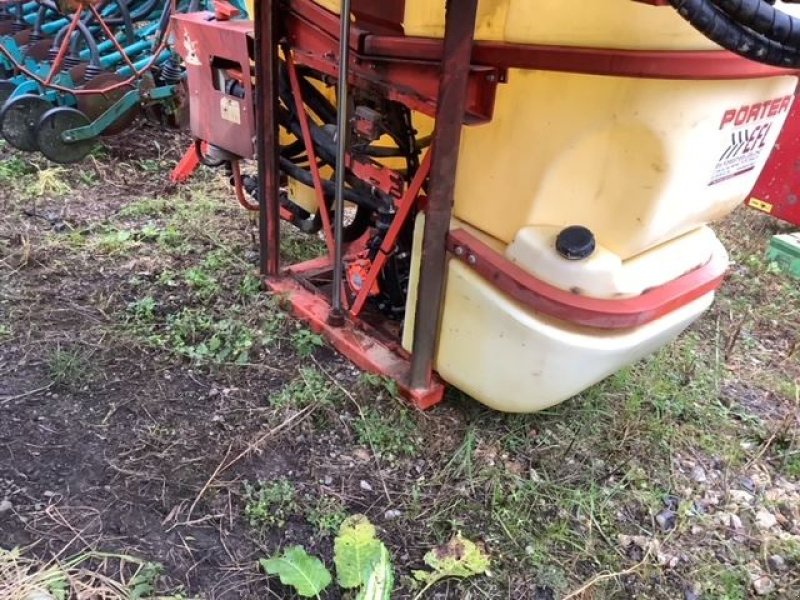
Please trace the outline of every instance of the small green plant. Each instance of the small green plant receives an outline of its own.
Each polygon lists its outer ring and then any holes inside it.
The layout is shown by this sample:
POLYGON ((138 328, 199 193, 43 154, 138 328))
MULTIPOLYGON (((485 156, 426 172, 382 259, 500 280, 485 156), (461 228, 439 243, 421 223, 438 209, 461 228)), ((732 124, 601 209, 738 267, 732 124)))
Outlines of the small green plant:
POLYGON ((158 240, 160 234, 160 230, 155 224, 151 223, 146 223, 136 234, 136 239, 146 242, 154 242, 158 240))
MULTIPOLYGON (((394 577, 388 550, 377 537, 375 528, 365 516, 356 515, 346 519, 342 524, 334 544, 334 559, 339 587, 348 590, 359 590, 358 598, 364 600, 389 600, 392 592, 394 577)), ((333 578, 321 560, 308 554, 302 546, 296 546, 287 550, 282 556, 261 560, 261 566, 269 575, 278 575, 282 584, 292 587, 302 598, 318 597, 332 583, 333 578)))
POLYGON ((325 535, 332 533, 338 530, 347 515, 343 503, 338 498, 331 496, 320 496, 314 505, 307 509, 306 514, 307 520, 314 526, 316 530, 325 535))
POLYGON ((125 253, 135 246, 136 242, 132 231, 128 230, 112 230, 102 234, 97 242, 98 249, 105 253, 112 254, 125 253))
POLYGON ((740 569, 722 569, 716 572, 709 584, 707 590, 713 598, 720 600, 745 600, 748 596, 748 577, 746 573, 740 569))
POLYGON ((261 291, 261 282, 258 277, 251 274, 246 274, 242 280, 239 287, 239 293, 241 297, 245 302, 249 302, 257 298, 261 291))
POLYGON ((155 309, 157 304, 154 298, 150 296, 146 296, 129 304, 127 308, 132 320, 139 324, 149 324, 155 322, 155 309))
POLYGON ((311 367, 302 367, 299 371, 299 375, 276 394, 270 397, 270 404, 277 408, 302 408, 314 404, 325 406, 331 406, 339 397, 339 392, 319 369, 311 367))
POLYGON ((92 370, 89 362, 86 356, 82 353, 76 350, 63 350, 59 348, 50 354, 47 360, 48 369, 51 381, 57 385, 72 389, 76 389, 82 386, 90 379, 92 370))
POLYGON ((265 572, 270 575, 277 575, 283 585, 292 587, 299 596, 307 598, 315 597, 319 599, 321 594, 332 582, 331 574, 326 568, 321 560, 308 554, 302 546, 294 546, 287 549, 281 556, 268 559, 262 559, 260 563, 265 572))
MULTIPOLYGON (((794 479, 800 479, 800 452, 795 452, 795 454, 787 458, 783 469, 786 474, 790 477, 794 479)), ((0 338, 2 335, 0 332, 0 338)))
POLYGON ((77 174, 81 182, 88 186, 96 185, 98 181, 96 174, 92 172, 82 170, 77 174))
POLYGON ((291 335, 291 342, 298 354, 302 357, 310 357, 317 349, 325 346, 324 340, 321 335, 316 334, 305 328, 300 328, 291 335))
POLYGON ((5 157, 0 162, 0 180, 14 183, 24 176, 30 174, 35 170, 30 163, 23 160, 18 156, 14 155, 15 156, 5 157))
POLYGON ((218 281, 214 277, 210 275, 203 269, 199 267, 194 267, 184 271, 184 280, 195 292, 200 299, 208 299, 218 294, 220 289, 218 281))
POLYGON ((4 324, 0 324, 0 340, 5 339, 11 337, 12 333, 12 329, 10 325, 4 324))
POLYGON ((177 275, 175 272, 167 269, 160 273, 158 279, 158 283, 163 286, 170 288, 178 287, 177 275))
POLYGON ((275 527, 283 527, 290 516, 298 511, 298 505, 296 501, 296 492, 292 483, 284 478, 269 483, 260 481, 253 485, 245 483, 244 492, 246 503, 244 512, 251 526, 260 529, 265 529, 275 527))
POLYGON ((143 159, 138 161, 138 165, 140 170, 148 173, 159 173, 162 169, 162 165, 160 161, 155 159, 143 159))
POLYGON ((167 200, 160 198, 146 198, 131 203, 121 209, 117 214, 122 217, 158 217, 170 211, 170 205, 167 200))
MULTIPOLYGON (((394 571, 388 549, 378 537, 374 526, 362 515, 355 515, 345 519, 334 542, 334 562, 336 570, 336 581, 340 588, 356 593, 356 600, 391 600, 394 583, 394 571)), ((435 548, 426 554, 424 559, 431 571, 415 571, 414 575, 424 586, 415 599, 419 599, 428 590, 442 580, 450 578, 469 578, 486 573, 490 565, 489 557, 479 546, 458 534, 446 545, 435 548)), ((282 584, 293 588, 299 596, 308 598, 320 596, 333 581, 333 577, 321 560, 308 554, 302 546, 295 546, 286 550, 282 556, 260 560, 261 565, 267 574, 278 576, 282 584)))
POLYGON ((363 417, 354 422, 355 433, 360 444, 371 446, 377 452, 383 455, 404 456, 412 456, 416 454, 418 449, 417 436, 417 426, 407 410, 398 407, 385 413, 381 412, 374 408, 370 407, 363 411, 363 417))
POLYGON ((166 326, 167 339, 173 351, 199 362, 208 362, 246 364, 249 360, 250 351, 254 343, 252 331, 248 325, 234 319, 217 319, 212 315, 200 309, 184 308, 181 312, 168 316, 166 326))
POLYGON ((426 591, 442 580, 450 578, 467 578, 483 574, 488 570, 490 563, 488 555, 475 543, 462 537, 460 533, 445 545, 431 550, 425 555, 424 561, 431 571, 418 570, 413 572, 415 579, 425 584, 424 588, 415 596, 415 600, 421 598, 426 591))
POLYGON ((216 273, 223 271, 230 270, 235 263, 234 259, 228 251, 222 249, 218 249, 208 254, 203 261, 203 269, 210 273, 216 273))
POLYGON ((364 385, 378 390, 382 390, 388 393, 389 397, 394 398, 400 398, 400 392, 396 381, 387 377, 365 372, 360 375, 360 382, 364 385))

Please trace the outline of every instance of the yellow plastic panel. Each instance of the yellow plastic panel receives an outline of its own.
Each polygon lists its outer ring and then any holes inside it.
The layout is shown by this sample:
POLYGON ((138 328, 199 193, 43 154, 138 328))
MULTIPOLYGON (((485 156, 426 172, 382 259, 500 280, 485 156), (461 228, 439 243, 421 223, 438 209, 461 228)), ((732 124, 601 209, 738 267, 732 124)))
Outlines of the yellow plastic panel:
MULTIPOLYGON (((544 44, 624 49, 692 50, 713 49, 715 45, 695 30, 669 6, 652 6, 630 0, 480 0, 476 36, 480 40, 503 41, 532 44, 544 44)), ((444 36, 445 0, 406 0, 405 31, 407 35, 439 38, 444 36)), ((781 10, 800 16, 800 7, 779 3, 781 10)), ((325 4, 330 0, 318 0, 325 4)))
POLYGON ((595 233, 598 243, 625 260, 727 214, 741 202, 755 183, 788 113, 788 101, 796 86, 795 76, 732 81, 670 81, 511 70, 508 83, 499 87, 494 121, 484 125, 464 128, 456 182, 455 217, 508 244, 521 228, 530 225, 566 226, 583 224, 595 233), (749 151, 747 172, 716 182, 715 175, 735 141, 764 132, 765 136, 749 151), (758 107, 755 122, 722 125, 726 113, 758 107), (785 109, 771 111, 773 100, 785 109))

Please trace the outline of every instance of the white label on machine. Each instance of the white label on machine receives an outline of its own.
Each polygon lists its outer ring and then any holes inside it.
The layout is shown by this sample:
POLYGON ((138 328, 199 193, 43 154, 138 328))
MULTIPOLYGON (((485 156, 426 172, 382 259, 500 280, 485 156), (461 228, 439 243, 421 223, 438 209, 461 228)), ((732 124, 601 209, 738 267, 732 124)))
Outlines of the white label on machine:
POLYGON ((201 66, 201 62, 198 56, 196 42, 190 39, 188 32, 184 32, 184 60, 187 64, 195 66, 201 66))
POLYGON ((776 122, 780 116, 789 111, 794 97, 790 95, 762 102, 729 109, 724 112, 720 125, 722 136, 719 156, 710 181, 709 186, 723 182, 753 170, 757 164, 764 151, 770 148, 778 133, 776 122))
POLYGON ((231 98, 223 97, 221 100, 221 117, 225 120, 240 125, 241 123, 241 111, 239 102, 231 98))

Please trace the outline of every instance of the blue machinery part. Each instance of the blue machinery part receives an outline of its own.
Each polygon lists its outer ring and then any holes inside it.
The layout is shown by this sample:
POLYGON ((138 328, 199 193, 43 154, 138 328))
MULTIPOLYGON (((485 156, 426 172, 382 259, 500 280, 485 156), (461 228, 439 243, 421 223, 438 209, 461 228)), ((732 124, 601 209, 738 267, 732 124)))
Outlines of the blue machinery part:
MULTIPOLYGON (((99 136, 112 135, 125 129, 145 105, 171 121, 179 121, 184 73, 178 57, 168 49, 171 0, 113 0, 96 6, 88 0, 77 0, 68 13, 62 10, 66 3, 43 0, 28 2, 0 0, 0 133, 12 146, 25 151, 39 151, 54 162, 71 163, 83 160, 99 136)), ((175 9, 181 12, 203 9, 199 0, 181 0, 175 9)))

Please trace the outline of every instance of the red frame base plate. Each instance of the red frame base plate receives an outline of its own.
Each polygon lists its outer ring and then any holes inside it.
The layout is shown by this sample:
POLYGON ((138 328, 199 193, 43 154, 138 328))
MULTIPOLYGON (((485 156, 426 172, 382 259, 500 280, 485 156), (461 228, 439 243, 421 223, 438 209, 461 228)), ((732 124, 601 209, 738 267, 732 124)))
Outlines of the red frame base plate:
POLYGON ((276 294, 289 303, 293 314, 308 325, 314 332, 321 335, 340 353, 362 370, 387 377, 396 382, 402 394, 421 410, 425 410, 441 402, 444 396, 445 384, 435 374, 428 388, 418 389, 409 387, 407 383, 410 370, 410 361, 377 335, 373 335, 363 323, 359 323, 357 328, 349 318, 342 327, 335 327, 328 324, 330 305, 326 297, 306 288, 290 276, 263 279, 267 289, 276 294))

